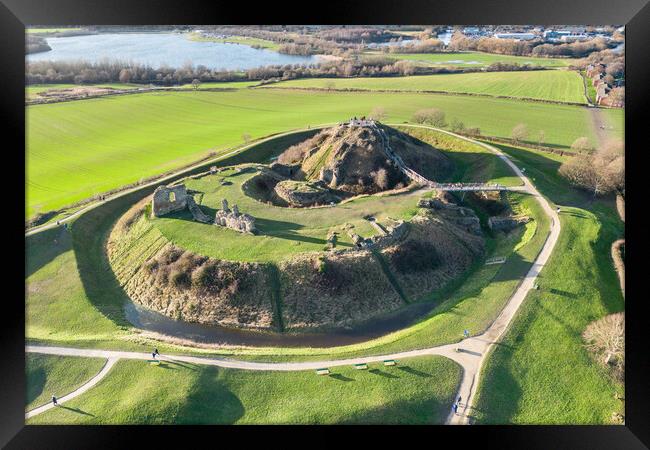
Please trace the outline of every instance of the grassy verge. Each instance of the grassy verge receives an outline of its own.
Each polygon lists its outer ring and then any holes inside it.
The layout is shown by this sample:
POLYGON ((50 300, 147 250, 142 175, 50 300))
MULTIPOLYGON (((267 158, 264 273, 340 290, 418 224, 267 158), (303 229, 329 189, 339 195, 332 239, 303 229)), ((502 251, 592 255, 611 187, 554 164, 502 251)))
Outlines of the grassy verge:
POLYGON ((613 394, 623 394, 624 386, 613 380, 589 356, 583 345, 581 334, 589 323, 608 314, 624 310, 624 303, 609 255, 610 244, 624 233, 624 227, 610 201, 596 201, 570 188, 557 173, 561 157, 503 146, 503 150, 527 168, 540 192, 561 207, 562 231, 554 252, 540 276, 540 290, 530 292, 502 343, 493 350, 482 373, 474 414, 479 423, 591 424, 611 423, 612 412, 623 413, 623 405, 613 394))
POLYGON ((29 419, 28 424, 378 424, 443 424, 462 374, 460 367, 450 360, 440 357, 423 357, 405 360, 393 367, 371 365, 369 370, 356 370, 351 367, 335 368, 330 376, 316 376, 313 371, 297 372, 261 372, 214 368, 178 362, 163 362, 157 366, 142 361, 124 360, 118 362, 104 380, 87 393, 59 407, 29 419))
POLYGON ((50 402, 52 395, 61 397, 75 390, 99 372, 105 363, 105 359, 95 358, 70 357, 27 353, 26 358, 27 401, 26 410, 30 410, 50 402))

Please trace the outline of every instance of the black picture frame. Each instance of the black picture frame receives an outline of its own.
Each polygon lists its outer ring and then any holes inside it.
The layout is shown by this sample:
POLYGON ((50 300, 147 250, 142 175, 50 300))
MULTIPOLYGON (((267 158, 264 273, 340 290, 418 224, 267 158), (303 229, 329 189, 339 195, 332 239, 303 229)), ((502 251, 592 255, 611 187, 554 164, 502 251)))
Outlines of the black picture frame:
POLYGON ((191 448, 200 446, 198 438, 207 438, 207 445, 216 446, 225 433, 238 440, 264 437, 265 441, 285 444, 289 439, 302 446, 312 445, 317 432, 319 444, 340 445, 352 431, 395 445, 422 445, 415 442, 431 442, 425 445, 492 446, 496 448, 561 449, 627 449, 646 448, 650 443, 649 360, 644 336, 647 328, 640 282, 644 251, 641 186, 646 125, 642 113, 650 102, 647 84, 650 80, 650 4, 645 0, 551 0, 543 2, 528 0, 501 0, 492 2, 469 0, 425 1, 421 0, 329 1, 321 7, 305 2, 259 3, 186 0, 182 1, 86 0, 4 0, 0 4, 0 34, 2 93, 0 98, 6 167, 5 174, 13 178, 12 201, 5 198, 3 213, 4 239, 16 245, 16 256, 20 250, 20 236, 24 235, 24 197, 15 186, 25 185, 23 166, 25 137, 24 82, 24 25, 145 24, 451 24, 619 24, 626 26, 626 86, 625 131, 627 154, 627 197, 626 256, 627 262, 626 345, 626 424, 622 426, 483 426, 461 427, 338 427, 294 428, 288 432, 270 427, 221 427, 216 430, 211 427, 24 426, 25 369, 24 342, 25 320, 20 294, 25 289, 18 257, 14 256, 5 273, 6 286, 3 311, 0 392, 0 444, 9 448, 133 448, 136 438, 155 445, 177 441, 191 448), (441 438, 451 439, 454 444, 444 444, 441 438))

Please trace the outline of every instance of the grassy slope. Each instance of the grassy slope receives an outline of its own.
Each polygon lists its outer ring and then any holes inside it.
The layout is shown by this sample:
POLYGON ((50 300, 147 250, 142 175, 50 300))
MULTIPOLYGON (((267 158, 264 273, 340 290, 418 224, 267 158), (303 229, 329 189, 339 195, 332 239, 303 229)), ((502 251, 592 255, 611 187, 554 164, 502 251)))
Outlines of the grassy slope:
POLYGON ((460 379, 461 368, 451 361, 441 357, 425 357, 405 360, 395 367, 372 366, 365 372, 350 367, 334 368, 332 376, 316 376, 313 371, 297 372, 258 372, 200 366, 186 363, 164 362, 157 366, 141 361, 124 360, 117 363, 108 376, 89 392, 57 408, 30 419, 29 424, 290 424, 374 423, 431 424, 444 422, 460 379))
POLYGON ((574 71, 560 70, 548 70, 544 71, 502 72, 489 72, 429 75, 424 76, 369 78, 314 78, 291 80, 275 84, 270 86, 313 88, 320 88, 382 90, 418 91, 441 91, 453 93, 464 93, 539 99, 544 100, 579 103, 586 103, 583 93, 583 82, 581 76, 574 71))
POLYGON ((340 121, 350 116, 367 114, 376 106, 383 106, 393 122, 408 120, 416 110, 427 107, 438 107, 446 112, 448 121, 459 117, 468 127, 479 126, 485 135, 509 136, 513 126, 520 122, 528 123, 532 136, 540 129, 545 129, 547 144, 567 147, 579 136, 594 137, 587 109, 577 107, 531 103, 502 99, 459 97, 444 95, 408 93, 324 93, 263 89, 242 89, 230 92, 159 92, 110 97, 27 107, 27 216, 57 208, 125 184, 173 169, 205 156, 212 151, 223 151, 242 142, 242 135, 247 133, 256 138, 275 132, 308 125, 340 121))
POLYGON ((73 391, 97 374, 104 365, 105 360, 100 358, 83 358, 33 354, 29 352, 26 357, 27 403, 26 410, 30 410, 50 402, 52 394, 61 397, 73 391))
POLYGON ((501 345, 494 349, 484 369, 476 402, 478 423, 610 423, 612 411, 622 412, 622 403, 614 398, 614 392, 623 393, 623 386, 611 380, 590 358, 583 346, 581 334, 588 323, 610 313, 624 310, 624 304, 609 256, 610 243, 624 233, 624 226, 617 217, 612 205, 590 199, 567 187, 566 182, 556 173, 562 158, 556 155, 549 155, 503 146, 503 150, 518 160, 532 177, 539 190, 561 207, 562 232, 555 250, 540 277, 540 291, 531 291, 501 345))
POLYGON ((411 60, 430 65, 443 66, 478 67, 489 65, 496 62, 509 63, 526 64, 545 67, 565 67, 571 64, 575 60, 566 58, 545 58, 521 56, 502 55, 478 52, 433 53, 419 54, 391 53, 385 54, 378 52, 367 52, 370 54, 379 54, 394 58, 406 60, 411 60))

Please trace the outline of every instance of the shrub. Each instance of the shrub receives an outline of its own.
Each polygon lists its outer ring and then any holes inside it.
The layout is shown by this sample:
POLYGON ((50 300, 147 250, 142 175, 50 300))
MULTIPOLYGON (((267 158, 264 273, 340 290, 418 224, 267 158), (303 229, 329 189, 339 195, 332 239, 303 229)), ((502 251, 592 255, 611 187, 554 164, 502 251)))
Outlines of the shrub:
POLYGON ((169 278, 169 280, 175 287, 182 288, 186 288, 190 286, 191 282, 190 275, 185 271, 176 268, 171 271, 169 278))

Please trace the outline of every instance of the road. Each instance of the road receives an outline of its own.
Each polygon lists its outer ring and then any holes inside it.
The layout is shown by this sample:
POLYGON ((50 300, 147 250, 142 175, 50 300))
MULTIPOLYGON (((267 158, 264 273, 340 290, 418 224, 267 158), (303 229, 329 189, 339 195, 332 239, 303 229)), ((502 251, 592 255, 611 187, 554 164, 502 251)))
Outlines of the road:
MULTIPOLYGON (((463 369, 462 378, 456 398, 461 397, 457 415, 450 411, 445 424, 469 424, 481 370, 492 346, 498 343, 530 290, 534 288, 536 278, 548 260, 557 242, 560 232, 560 220, 557 212, 511 160, 497 148, 447 131, 421 125, 409 125, 415 127, 430 128, 480 145, 494 153, 506 163, 522 181, 522 185, 514 190, 528 193, 534 196, 551 220, 550 232, 544 245, 530 269, 518 286, 506 305, 492 324, 482 334, 468 338, 457 344, 450 344, 423 349, 376 356, 309 362, 292 362, 268 363, 245 361, 223 358, 207 358, 188 356, 161 357, 161 358, 197 364, 236 369, 266 371, 289 371, 312 370, 324 367, 334 367, 365 363, 376 363, 388 359, 399 360, 418 356, 437 355, 444 356, 458 363, 463 369)), ((79 357, 102 357, 114 362, 120 359, 136 359, 145 360, 152 359, 149 353, 27 345, 26 352, 79 357)), ((60 404, 79 395, 87 390, 111 369, 105 367, 99 374, 77 390, 62 398, 60 404)), ((29 413, 38 414, 35 410, 29 413)))

